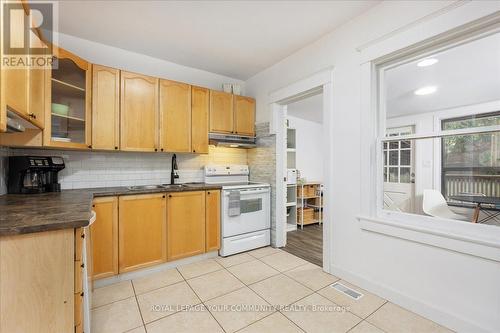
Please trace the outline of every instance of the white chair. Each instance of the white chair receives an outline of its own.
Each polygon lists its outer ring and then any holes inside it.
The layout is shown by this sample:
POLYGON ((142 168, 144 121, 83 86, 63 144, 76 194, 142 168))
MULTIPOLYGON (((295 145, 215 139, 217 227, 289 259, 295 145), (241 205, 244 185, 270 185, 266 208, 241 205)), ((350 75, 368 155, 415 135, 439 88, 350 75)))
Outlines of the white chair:
POLYGON ((465 216, 454 213, 449 207, 444 197, 439 191, 431 189, 426 189, 423 193, 423 211, 428 215, 436 217, 466 221, 470 220, 465 216))

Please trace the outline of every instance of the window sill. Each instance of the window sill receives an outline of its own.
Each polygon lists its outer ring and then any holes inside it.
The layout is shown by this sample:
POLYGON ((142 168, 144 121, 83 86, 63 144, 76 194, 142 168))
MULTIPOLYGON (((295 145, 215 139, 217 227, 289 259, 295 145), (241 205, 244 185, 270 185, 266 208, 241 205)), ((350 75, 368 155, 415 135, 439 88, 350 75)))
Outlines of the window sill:
POLYGON ((361 229, 391 236, 458 252, 500 262, 500 227, 484 225, 474 225, 464 222, 444 220, 423 216, 399 213, 389 213, 382 217, 357 216, 361 229))

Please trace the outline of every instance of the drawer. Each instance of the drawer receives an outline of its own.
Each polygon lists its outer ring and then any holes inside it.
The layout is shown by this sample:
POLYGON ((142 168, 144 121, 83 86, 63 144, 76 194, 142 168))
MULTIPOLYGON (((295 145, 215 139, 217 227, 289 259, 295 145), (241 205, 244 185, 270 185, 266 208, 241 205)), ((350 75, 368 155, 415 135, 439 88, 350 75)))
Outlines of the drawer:
POLYGON ((74 323, 75 327, 82 325, 83 311, 83 293, 75 293, 74 296, 74 323))
POLYGON ((74 292, 77 293, 81 293, 82 291, 82 282, 83 274, 82 261, 75 261, 74 264, 74 292))
POLYGON ((78 228, 76 229, 75 230, 75 251, 74 249, 75 255, 75 260, 77 261, 81 261, 82 259, 83 242, 84 238, 84 229, 82 228, 78 228))

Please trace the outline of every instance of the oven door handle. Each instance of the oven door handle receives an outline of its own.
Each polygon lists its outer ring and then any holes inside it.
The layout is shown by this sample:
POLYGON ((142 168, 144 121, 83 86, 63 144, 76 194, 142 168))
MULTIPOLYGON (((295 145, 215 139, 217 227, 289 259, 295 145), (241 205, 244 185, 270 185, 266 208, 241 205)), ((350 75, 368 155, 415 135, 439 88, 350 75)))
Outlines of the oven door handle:
MULTIPOLYGON (((252 190, 250 191, 240 190, 240 196, 247 195, 251 195, 265 193, 269 193, 270 191, 269 189, 265 189, 263 190, 252 190)), ((229 196, 229 192, 232 190, 227 190, 229 191, 224 193, 225 196, 229 196)))

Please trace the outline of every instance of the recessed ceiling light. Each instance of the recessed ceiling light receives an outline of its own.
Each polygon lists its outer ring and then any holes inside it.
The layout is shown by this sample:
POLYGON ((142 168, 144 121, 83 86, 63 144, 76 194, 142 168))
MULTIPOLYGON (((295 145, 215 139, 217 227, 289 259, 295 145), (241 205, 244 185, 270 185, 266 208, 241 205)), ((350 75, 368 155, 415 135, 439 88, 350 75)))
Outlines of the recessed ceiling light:
POLYGON ((414 94, 419 96, 431 94, 436 92, 437 91, 437 87, 435 86, 427 86, 420 88, 414 91, 414 94))
POLYGON ((418 62, 417 65, 419 67, 425 67, 430 66, 436 64, 439 60, 435 58, 426 58, 428 59, 424 59, 418 62))

